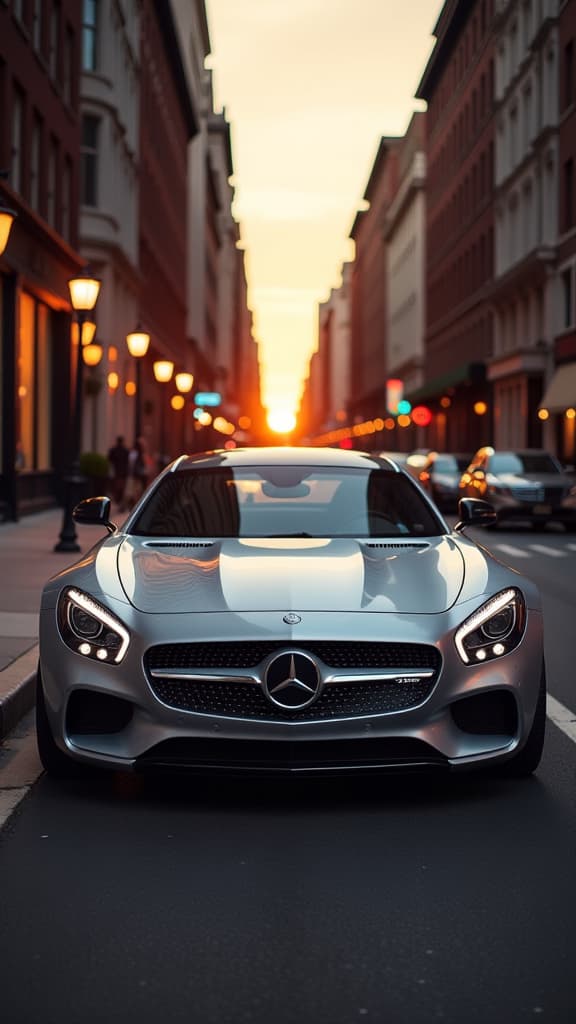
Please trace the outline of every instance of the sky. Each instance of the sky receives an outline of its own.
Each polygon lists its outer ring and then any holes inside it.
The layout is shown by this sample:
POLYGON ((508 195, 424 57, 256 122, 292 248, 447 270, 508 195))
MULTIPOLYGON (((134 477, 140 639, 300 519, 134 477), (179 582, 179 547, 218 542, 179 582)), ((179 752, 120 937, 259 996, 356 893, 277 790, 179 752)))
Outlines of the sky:
POLYGON ((444 0, 307 0, 206 0, 212 52, 208 62, 213 69, 215 109, 224 109, 231 124, 235 195, 233 214, 239 222, 246 255, 250 306, 254 313, 254 335, 260 346, 262 399, 269 409, 296 412, 312 351, 317 347, 318 307, 340 283, 342 262, 354 257, 349 234, 364 194, 381 135, 404 135, 413 111, 424 107, 413 98, 433 45, 432 32, 444 0))

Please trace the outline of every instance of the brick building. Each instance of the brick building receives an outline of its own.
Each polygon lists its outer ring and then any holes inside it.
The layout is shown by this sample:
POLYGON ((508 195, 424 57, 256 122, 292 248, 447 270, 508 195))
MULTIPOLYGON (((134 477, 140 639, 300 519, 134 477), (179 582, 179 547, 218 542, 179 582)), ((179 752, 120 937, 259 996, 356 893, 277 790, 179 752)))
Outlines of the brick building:
POLYGON ((417 91, 417 97, 427 101, 427 278, 425 360, 425 386, 407 397, 430 404, 436 414, 427 441, 434 447, 470 451, 491 440, 491 395, 485 369, 493 350, 493 330, 490 289, 493 277, 494 227, 494 0, 446 0, 434 30, 436 41, 417 91))
POLYGON ((81 6, 74 0, 51 0, 35 5, 12 0, 0 4, 0 172, 0 202, 18 213, 5 253, 0 258, 0 342, 2 366, 0 432, 0 504, 5 515, 15 518, 19 513, 53 503, 68 456, 67 444, 71 397, 70 307, 67 280, 82 268, 78 251, 78 186, 80 151, 78 83, 80 62, 81 6))

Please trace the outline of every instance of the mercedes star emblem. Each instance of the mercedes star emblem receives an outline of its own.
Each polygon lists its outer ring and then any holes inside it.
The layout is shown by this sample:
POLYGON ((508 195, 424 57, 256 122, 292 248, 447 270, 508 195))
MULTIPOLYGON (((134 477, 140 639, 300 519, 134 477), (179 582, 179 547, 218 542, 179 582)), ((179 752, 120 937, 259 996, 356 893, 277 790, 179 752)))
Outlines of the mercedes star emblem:
POLYGON ((269 700, 278 707, 288 710, 299 710, 311 704, 319 694, 321 685, 321 679, 318 667, 315 661, 306 654, 294 651, 281 653, 272 659, 267 666, 264 678, 264 691, 269 700))

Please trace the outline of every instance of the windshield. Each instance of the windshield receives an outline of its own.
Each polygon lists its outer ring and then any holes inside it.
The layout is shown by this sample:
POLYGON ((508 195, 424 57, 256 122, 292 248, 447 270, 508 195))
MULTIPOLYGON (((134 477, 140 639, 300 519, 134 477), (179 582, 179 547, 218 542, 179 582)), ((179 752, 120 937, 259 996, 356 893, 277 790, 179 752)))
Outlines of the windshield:
POLYGON ((560 473, 561 469, 557 462, 548 453, 535 453, 519 454, 511 452, 496 454, 490 459, 490 471, 494 473, 507 473, 520 475, 525 474, 541 474, 560 473))
POLYGON ((339 537, 362 536, 371 537, 440 535, 445 531, 441 522, 409 478, 394 471, 301 466, 259 466, 236 469, 218 467, 184 470, 164 476, 133 524, 131 533, 142 536, 215 537, 339 537))

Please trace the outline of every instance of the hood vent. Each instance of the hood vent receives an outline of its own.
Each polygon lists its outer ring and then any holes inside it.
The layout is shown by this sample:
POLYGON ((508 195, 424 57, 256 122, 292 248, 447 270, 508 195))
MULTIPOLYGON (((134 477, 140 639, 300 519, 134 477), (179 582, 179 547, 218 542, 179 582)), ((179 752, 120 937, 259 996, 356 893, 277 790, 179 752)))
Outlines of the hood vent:
POLYGON ((208 548, 213 546, 213 542, 169 541, 161 541, 157 542, 146 542, 144 546, 150 548, 180 548, 192 548, 196 549, 201 548, 208 548))
POLYGON ((417 542, 413 543, 403 542, 399 542, 395 543, 391 542, 384 542, 380 543, 366 543, 365 546, 372 549, 401 550, 424 550, 430 547, 430 544, 425 542, 423 543, 417 542))

